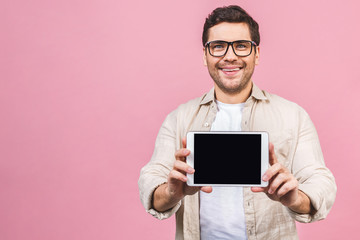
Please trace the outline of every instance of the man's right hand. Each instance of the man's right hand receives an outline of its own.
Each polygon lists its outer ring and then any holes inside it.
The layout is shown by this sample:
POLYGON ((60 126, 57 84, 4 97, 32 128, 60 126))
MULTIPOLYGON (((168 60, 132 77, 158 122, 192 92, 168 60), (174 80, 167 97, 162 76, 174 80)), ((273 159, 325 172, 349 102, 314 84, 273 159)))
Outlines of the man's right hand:
POLYGON ((162 212, 167 210, 175 206, 177 202, 183 199, 186 195, 190 195, 194 194, 200 190, 208 193, 212 192, 212 187, 191 187, 186 184, 187 179, 186 175, 187 173, 192 174, 196 171, 186 163, 186 157, 191 153, 186 147, 186 141, 184 138, 182 141, 184 148, 176 151, 175 156, 176 160, 172 170, 169 174, 167 183, 160 186, 155 190, 153 197, 153 207, 158 211, 162 212))

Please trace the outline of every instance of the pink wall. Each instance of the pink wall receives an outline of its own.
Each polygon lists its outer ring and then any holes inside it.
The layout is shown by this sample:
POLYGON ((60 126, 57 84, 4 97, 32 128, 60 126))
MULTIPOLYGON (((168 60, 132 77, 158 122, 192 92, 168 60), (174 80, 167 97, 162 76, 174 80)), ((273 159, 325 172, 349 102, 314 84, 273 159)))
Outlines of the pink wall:
POLYGON ((261 87, 298 103, 308 111, 317 127, 327 165, 334 173, 338 186, 337 200, 327 220, 312 224, 298 224, 300 239, 354 239, 358 232, 360 185, 357 178, 360 167, 359 155, 360 119, 358 94, 360 89, 360 60, 359 1, 286 1, 218 1, 214 0, 182 1, 109 1, 91 0, 54 1, 36 0, 32 1, 12 0, 1 4, 0 79, 0 240, 45 239, 60 240, 65 239, 172 239, 174 235, 174 219, 159 221, 146 214, 139 200, 137 184, 140 169, 150 158, 158 130, 165 116, 179 104, 206 92, 213 84, 202 64, 201 33, 204 19, 214 7, 237 3, 247 9, 260 24, 262 37, 260 62, 253 79, 261 87))

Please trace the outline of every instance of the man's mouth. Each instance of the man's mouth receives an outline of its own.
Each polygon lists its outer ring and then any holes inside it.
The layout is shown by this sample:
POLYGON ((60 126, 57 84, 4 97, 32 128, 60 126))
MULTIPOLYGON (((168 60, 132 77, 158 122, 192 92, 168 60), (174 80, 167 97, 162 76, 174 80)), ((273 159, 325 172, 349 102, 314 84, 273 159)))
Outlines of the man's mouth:
POLYGON ((221 70, 227 72, 238 71, 242 68, 239 67, 237 68, 221 68, 221 70))
POLYGON ((230 66, 221 68, 219 68, 223 73, 229 76, 230 76, 237 74, 241 69, 242 71, 243 67, 228 67, 230 66))

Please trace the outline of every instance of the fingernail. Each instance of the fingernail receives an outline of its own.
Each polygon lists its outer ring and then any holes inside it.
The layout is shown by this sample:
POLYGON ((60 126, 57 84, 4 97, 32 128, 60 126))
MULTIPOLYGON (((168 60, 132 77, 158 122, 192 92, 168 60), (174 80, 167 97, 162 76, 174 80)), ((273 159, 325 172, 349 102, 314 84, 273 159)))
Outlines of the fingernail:
POLYGON ((265 175, 262 177, 263 181, 268 181, 268 177, 269 176, 265 175))
POLYGON ((188 154, 189 152, 189 150, 185 149, 183 152, 183 154, 188 154))
POLYGON ((268 193, 271 194, 273 194, 273 190, 271 189, 269 189, 268 193))
POLYGON ((187 178, 185 177, 182 178, 184 179, 182 180, 187 181, 187 178))
POLYGON ((189 174, 190 173, 191 174, 195 172, 195 170, 194 169, 189 167, 187 170, 189 174))

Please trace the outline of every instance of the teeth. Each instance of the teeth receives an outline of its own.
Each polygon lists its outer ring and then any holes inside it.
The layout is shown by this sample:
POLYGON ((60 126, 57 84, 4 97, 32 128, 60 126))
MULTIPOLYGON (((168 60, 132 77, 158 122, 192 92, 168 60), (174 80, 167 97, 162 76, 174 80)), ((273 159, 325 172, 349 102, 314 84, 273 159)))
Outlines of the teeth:
POLYGON ((232 69, 221 69, 224 71, 230 72, 233 71, 237 71, 241 69, 239 68, 236 68, 232 69))

